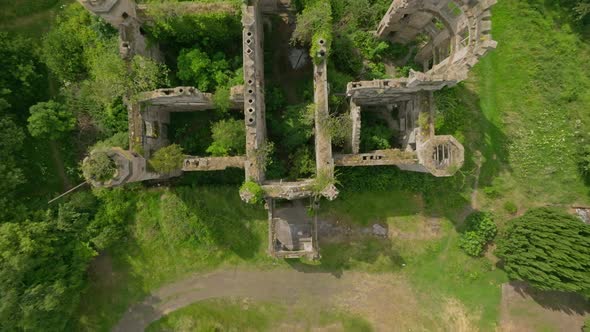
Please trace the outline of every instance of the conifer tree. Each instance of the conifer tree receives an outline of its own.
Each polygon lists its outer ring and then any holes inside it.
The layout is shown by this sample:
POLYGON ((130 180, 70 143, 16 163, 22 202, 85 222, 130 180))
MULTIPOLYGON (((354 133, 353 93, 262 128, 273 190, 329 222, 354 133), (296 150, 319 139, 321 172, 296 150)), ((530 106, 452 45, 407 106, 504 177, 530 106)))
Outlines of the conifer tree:
POLYGON ((524 215, 511 221, 503 237, 499 242, 496 254, 504 260, 505 269, 511 279, 526 281, 538 289, 577 292, 590 297, 590 226, 573 216, 554 208, 540 208, 531 210, 524 215))

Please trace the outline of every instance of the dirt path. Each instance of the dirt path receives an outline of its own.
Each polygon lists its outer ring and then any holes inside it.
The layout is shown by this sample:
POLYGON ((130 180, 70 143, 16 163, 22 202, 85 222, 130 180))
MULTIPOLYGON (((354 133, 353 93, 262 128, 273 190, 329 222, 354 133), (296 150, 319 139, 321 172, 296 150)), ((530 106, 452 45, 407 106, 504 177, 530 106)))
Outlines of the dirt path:
POLYGON ((309 273, 290 270, 254 271, 235 269, 196 275, 164 287, 154 292, 142 302, 131 306, 113 330, 129 332, 142 331, 151 323, 159 319, 164 315, 196 302, 214 298, 245 298, 257 301, 275 301, 288 305, 301 304, 322 310, 345 310, 362 316, 372 323, 377 331, 386 331, 395 326, 402 330, 424 330, 424 322, 432 319, 426 311, 420 309, 420 305, 410 286, 403 278, 394 276, 347 272, 337 277, 328 273, 309 273))

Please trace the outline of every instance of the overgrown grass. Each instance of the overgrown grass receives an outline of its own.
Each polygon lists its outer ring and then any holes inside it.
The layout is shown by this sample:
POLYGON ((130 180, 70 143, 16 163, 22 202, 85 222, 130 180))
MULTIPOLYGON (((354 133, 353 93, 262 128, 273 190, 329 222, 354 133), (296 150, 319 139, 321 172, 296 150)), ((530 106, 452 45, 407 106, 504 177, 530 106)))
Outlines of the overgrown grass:
POLYGON ((61 6, 74 2, 76 0, 0 0, 0 30, 2 30, 18 34, 38 40, 43 36, 43 33, 48 31, 54 18, 56 13, 61 6))
POLYGON ((128 305, 140 300, 152 290, 170 281, 175 280, 189 273, 209 270, 224 265, 250 264, 263 268, 276 264, 266 253, 267 241, 267 214, 261 207, 253 207, 240 201, 237 187, 220 187, 195 188, 179 187, 175 189, 153 189, 138 191, 134 217, 130 222, 129 235, 127 239, 110 250, 108 254, 112 260, 112 276, 102 276, 91 282, 82 303, 79 324, 81 329, 100 330, 108 330, 120 317, 128 305))
POLYGON ((188 306, 173 313, 151 324, 147 330, 151 332, 176 330, 207 331, 219 330, 228 331, 272 331, 289 326, 293 328, 304 328, 308 330, 313 328, 331 326, 339 323, 343 330, 349 332, 372 331, 371 325, 361 318, 347 314, 335 312, 312 313, 305 309, 290 307, 289 308, 276 304, 260 303, 256 304, 241 302, 237 300, 210 300, 188 306))
POLYGON ((500 1, 493 9, 493 36, 499 43, 499 47, 483 60, 474 71, 477 82, 481 108, 487 124, 484 129, 485 139, 483 150, 486 161, 482 170, 482 184, 496 187, 498 192, 513 197, 525 206, 551 204, 564 204, 589 201, 588 191, 579 174, 576 155, 578 144, 582 144, 578 135, 590 127, 590 115, 587 111, 590 100, 590 77, 589 72, 590 46, 575 33, 568 24, 559 25, 554 19, 555 12, 544 6, 541 1, 500 1))

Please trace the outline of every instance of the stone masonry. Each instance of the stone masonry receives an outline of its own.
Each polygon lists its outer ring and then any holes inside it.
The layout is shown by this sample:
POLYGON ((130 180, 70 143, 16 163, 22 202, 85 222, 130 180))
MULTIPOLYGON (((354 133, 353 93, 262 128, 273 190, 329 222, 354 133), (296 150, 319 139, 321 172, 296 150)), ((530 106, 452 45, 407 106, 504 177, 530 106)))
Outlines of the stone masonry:
MULTIPOLYGON (((246 131, 246 156, 227 157, 186 156, 182 168, 171 174, 158 174, 149 170, 147 161, 155 151, 170 144, 167 133, 171 112, 206 112, 215 108, 211 95, 190 87, 165 88, 143 93, 138 98, 128 98, 130 151, 112 147, 108 152, 118 169, 111 180, 104 182, 89 181, 94 186, 111 187, 139 181, 165 179, 191 171, 209 171, 243 167, 246 180, 261 186, 269 216, 269 254, 282 258, 318 258, 317 219, 302 212, 305 206, 317 211, 320 197, 335 200, 339 192, 334 185, 335 167, 376 166, 396 166, 403 170, 428 173, 438 177, 453 175, 464 164, 464 148, 458 140, 451 136, 436 135, 434 128, 435 107, 434 92, 466 80, 469 71, 487 52, 497 46, 491 35, 491 7, 497 0, 394 0, 377 28, 376 35, 381 39, 404 44, 416 41, 417 52, 414 61, 421 65, 422 71, 411 70, 408 77, 348 83, 346 94, 349 100, 352 129, 346 143, 345 154, 333 155, 331 137, 326 126, 329 115, 328 59, 321 58, 328 53, 320 39, 319 60, 314 62, 315 142, 316 178, 294 182, 268 181, 265 175, 267 146, 265 104, 263 15, 274 15, 291 11, 290 3, 285 0, 244 0, 241 9, 243 32, 243 60, 244 84, 231 89, 232 108, 243 112, 246 131), (362 112, 379 112, 399 135, 399 148, 373 151, 361 151, 362 112)), ((119 29, 121 57, 129 62, 136 54, 159 61, 161 57, 157 46, 148 47, 141 26, 150 22, 150 4, 137 5, 133 0, 77 0, 89 10, 119 29)), ((233 7, 228 3, 203 6, 197 3, 180 3, 157 7, 172 15, 210 11, 231 12, 233 7)), ((246 201, 251 195, 241 192, 246 201)))

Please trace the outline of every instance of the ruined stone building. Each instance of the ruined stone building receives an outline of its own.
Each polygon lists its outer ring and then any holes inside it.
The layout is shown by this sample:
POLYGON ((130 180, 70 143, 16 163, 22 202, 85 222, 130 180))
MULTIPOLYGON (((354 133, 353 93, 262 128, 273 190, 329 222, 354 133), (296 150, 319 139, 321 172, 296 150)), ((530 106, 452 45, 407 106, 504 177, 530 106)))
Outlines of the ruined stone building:
MULTIPOLYGON (((422 71, 411 70, 408 77, 372 81, 350 82, 347 87, 346 95, 350 104, 350 116, 352 127, 347 144, 346 154, 333 154, 331 138, 323 120, 329 116, 328 101, 329 95, 327 59, 314 62, 315 141, 316 178, 294 182, 270 181, 266 179, 264 151, 267 143, 266 133, 263 44, 264 40, 263 17, 285 9, 285 0, 244 0, 242 7, 244 85, 232 88, 231 99, 234 109, 243 112, 246 131, 246 156, 218 157, 186 156, 182 169, 172 174, 158 174, 150 171, 147 162, 153 152, 169 144, 167 132, 171 112, 205 112, 215 109, 210 96, 192 87, 167 88, 143 93, 135 103, 128 102, 130 150, 113 148, 108 153, 119 169, 111 180, 104 182, 88 179, 95 186, 116 186, 131 182, 166 178, 180 175, 184 172, 221 170, 231 167, 244 169, 247 180, 255 182, 263 189, 269 216, 269 253, 276 257, 318 257, 317 220, 300 211, 312 201, 311 208, 317 208, 318 197, 334 200, 339 195, 333 180, 335 167, 391 165, 409 171, 429 173, 438 177, 451 176, 464 164, 464 148, 458 140, 448 135, 436 135, 434 128, 435 105, 433 92, 465 80, 471 68, 490 50, 497 46, 491 35, 491 17, 490 8, 497 0, 394 0, 376 30, 378 38, 399 43, 408 43, 420 37, 428 42, 420 44, 414 60, 424 66, 422 71), (397 114, 397 118, 389 119, 399 131, 400 142, 397 149, 360 152, 360 146, 363 112, 368 110, 387 110, 386 114, 397 114)), ((126 60, 137 54, 157 59, 161 56, 156 47, 149 49, 141 28, 148 16, 145 5, 138 5, 132 0, 78 0, 89 10, 119 29, 120 35, 120 54, 126 60)), ((323 40, 319 40, 318 55, 320 59, 326 52, 323 40)), ((252 197, 250 192, 240 192, 242 198, 247 201, 252 197)), ((188 6, 185 1, 177 6, 188 6)))

